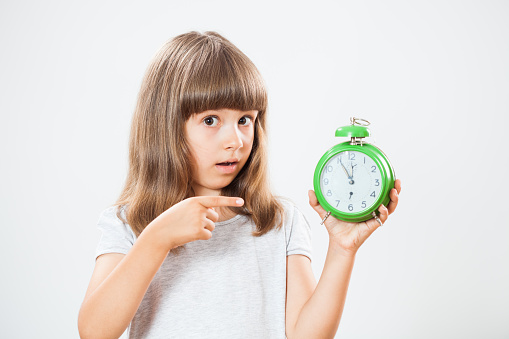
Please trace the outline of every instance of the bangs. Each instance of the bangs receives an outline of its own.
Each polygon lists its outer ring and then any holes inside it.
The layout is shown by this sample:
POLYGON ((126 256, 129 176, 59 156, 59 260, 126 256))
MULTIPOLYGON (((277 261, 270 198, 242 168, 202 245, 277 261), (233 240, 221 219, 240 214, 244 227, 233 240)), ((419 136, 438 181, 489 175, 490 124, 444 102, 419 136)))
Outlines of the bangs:
POLYGON ((239 50, 235 47, 222 44, 217 44, 210 40, 203 47, 198 56, 191 61, 185 72, 184 81, 181 88, 180 105, 184 118, 188 119, 192 114, 210 110, 214 110, 226 108, 244 111, 253 110, 263 113, 267 107, 267 95, 265 85, 261 76, 252 62, 239 50))

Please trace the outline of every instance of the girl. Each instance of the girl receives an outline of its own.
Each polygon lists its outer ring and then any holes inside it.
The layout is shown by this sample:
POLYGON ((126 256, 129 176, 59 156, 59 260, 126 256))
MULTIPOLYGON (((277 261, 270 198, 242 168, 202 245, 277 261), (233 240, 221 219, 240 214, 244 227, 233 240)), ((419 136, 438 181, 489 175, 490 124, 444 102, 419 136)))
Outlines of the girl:
MULTIPOLYGON (((268 187, 265 130, 266 126, 267 94, 261 76, 250 60, 230 42, 215 32, 192 32, 178 36, 166 43, 151 62, 143 81, 133 119, 130 139, 129 170, 125 186, 116 205, 103 212, 98 223, 103 235, 97 249, 96 265, 79 314, 78 325, 81 338, 117 338, 129 327, 129 338, 285 338, 332 338, 336 333, 341 316, 356 252, 369 235, 384 222, 397 206, 400 181, 391 192, 391 204, 379 207, 380 219, 357 224, 345 223, 329 216, 325 223, 330 239, 326 261, 320 280, 316 284, 311 267, 310 228, 301 212, 291 204, 272 195, 268 187)), ((326 213, 318 203, 314 191, 309 191, 309 202, 323 220, 326 213)))

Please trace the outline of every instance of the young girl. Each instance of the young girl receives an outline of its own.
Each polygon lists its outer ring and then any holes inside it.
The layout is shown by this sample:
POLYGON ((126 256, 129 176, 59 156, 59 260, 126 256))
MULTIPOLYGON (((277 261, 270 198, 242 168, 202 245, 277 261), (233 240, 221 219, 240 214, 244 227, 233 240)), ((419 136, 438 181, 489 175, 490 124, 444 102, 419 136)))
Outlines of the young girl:
MULTIPOLYGON (((391 204, 379 207, 380 218, 357 224, 345 223, 330 216, 324 220, 330 239, 326 261, 318 285, 315 281, 310 262, 311 254, 310 228, 302 213, 290 203, 271 194, 268 183, 265 134, 266 126, 267 94, 261 76, 250 60, 230 42, 215 32, 192 32, 178 36, 166 43, 151 62, 143 81, 133 119, 130 139, 129 170, 125 187, 116 205, 103 211, 98 223, 103 235, 97 249, 96 265, 79 314, 78 327, 82 338, 117 338, 129 327, 129 338, 286 338, 333 338, 341 317, 356 252, 369 235, 384 222, 397 206, 400 181, 391 192, 391 204)), ((314 191, 309 191, 310 204, 323 220, 327 212, 318 204, 314 191)))

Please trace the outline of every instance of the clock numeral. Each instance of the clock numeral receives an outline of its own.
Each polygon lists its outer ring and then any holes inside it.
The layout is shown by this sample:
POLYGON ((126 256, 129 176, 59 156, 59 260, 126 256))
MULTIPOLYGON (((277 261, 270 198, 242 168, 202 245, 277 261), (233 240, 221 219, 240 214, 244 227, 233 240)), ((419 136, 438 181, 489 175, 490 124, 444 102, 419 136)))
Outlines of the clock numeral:
POLYGON ((349 160, 355 160, 355 153, 349 153, 349 160))
POLYGON ((324 182, 324 185, 328 185, 329 183, 329 179, 327 178, 325 178, 323 182, 324 182))
POLYGON ((333 171, 333 166, 329 165, 325 167, 325 173, 328 173, 333 171))
POLYGON ((375 191, 374 191, 369 195, 374 198, 375 198, 375 191))
POLYGON ((375 179, 375 186, 380 186, 380 184, 379 179, 375 179))
POLYGON ((376 173, 376 171, 377 167, 375 166, 371 166, 372 171, 370 172, 375 173, 376 173))
POLYGON ((332 196, 332 194, 331 190, 328 190, 327 192, 327 196, 332 196))
POLYGON ((336 207, 339 207, 340 200, 336 200, 336 204, 337 202, 336 207))
POLYGON ((366 164, 366 157, 364 157, 364 164, 366 164))
POLYGON ((353 211, 354 208, 352 204, 351 203, 348 207, 349 212, 350 211, 353 211))
POLYGON ((361 207, 364 208, 366 208, 367 207, 366 202, 367 201, 362 201, 361 207))

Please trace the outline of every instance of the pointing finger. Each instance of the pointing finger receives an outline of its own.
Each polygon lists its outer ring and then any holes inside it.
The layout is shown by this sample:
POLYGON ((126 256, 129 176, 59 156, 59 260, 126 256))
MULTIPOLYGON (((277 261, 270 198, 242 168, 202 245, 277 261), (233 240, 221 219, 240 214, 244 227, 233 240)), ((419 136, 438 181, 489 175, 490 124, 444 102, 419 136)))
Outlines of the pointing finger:
POLYGON ((242 206, 244 204, 244 200, 242 198, 236 197, 214 196, 201 196, 194 198, 203 206, 207 208, 220 207, 225 207, 229 206, 236 207, 242 206))

